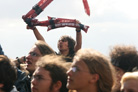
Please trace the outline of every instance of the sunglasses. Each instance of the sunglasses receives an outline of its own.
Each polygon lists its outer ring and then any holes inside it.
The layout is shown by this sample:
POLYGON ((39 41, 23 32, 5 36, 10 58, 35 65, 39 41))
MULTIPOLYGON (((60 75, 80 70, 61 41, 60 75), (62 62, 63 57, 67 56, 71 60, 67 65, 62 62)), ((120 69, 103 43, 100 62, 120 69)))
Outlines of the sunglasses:
POLYGON ((79 69, 78 68, 74 66, 75 67, 71 67, 70 70, 72 70, 73 73, 75 73, 79 71, 79 69))
POLYGON ((81 70, 76 66, 74 66, 69 69, 74 73, 80 72, 84 72, 89 73, 89 71, 81 70))
POLYGON ((34 52, 30 52, 29 55, 34 56, 32 57, 40 56, 40 55, 34 52))

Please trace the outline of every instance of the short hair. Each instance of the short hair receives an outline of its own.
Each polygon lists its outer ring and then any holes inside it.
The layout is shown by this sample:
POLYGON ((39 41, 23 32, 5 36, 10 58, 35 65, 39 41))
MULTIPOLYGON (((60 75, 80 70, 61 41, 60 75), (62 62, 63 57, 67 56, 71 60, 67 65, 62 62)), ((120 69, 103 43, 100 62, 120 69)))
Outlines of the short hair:
POLYGON ((80 60, 84 62, 87 66, 91 74, 97 74, 99 75, 99 79, 97 83, 98 88, 98 92, 111 92, 113 84, 114 84, 113 70, 112 65, 107 57, 102 54, 99 52, 92 49, 88 49, 90 48, 86 49, 82 49, 78 50, 78 51, 74 57, 74 60, 73 61, 77 60, 78 61, 80 60))
POLYGON ((42 55, 43 56, 47 54, 55 54, 54 50, 47 44, 43 41, 38 40, 35 44, 36 46, 39 50, 42 55))
POLYGON ((122 77, 120 82, 121 82, 122 85, 125 81, 130 80, 137 80, 138 82, 138 71, 134 72, 126 72, 122 77))
POLYGON ((67 76, 66 71, 67 73, 67 67, 66 69, 67 62, 64 61, 61 56, 50 55, 46 55, 42 57, 41 57, 36 64, 38 66, 36 67, 41 67, 50 72, 50 75, 52 79, 53 84, 57 82, 57 81, 61 81, 62 85, 61 89, 60 87, 60 92, 68 92, 68 89, 66 88, 67 80, 67 76))
POLYGON ((12 90, 14 83, 16 80, 16 70, 12 64, 11 63, 11 62, 7 56, 1 55, 0 56, 0 83, 4 84, 4 86, 0 89, 7 92, 11 92, 9 91, 12 90))
POLYGON ((111 62, 114 66, 118 67, 124 70, 124 72, 132 72, 134 68, 138 66, 138 53, 135 46, 129 45, 116 45, 112 48, 111 49, 110 54, 111 62))
POLYGON ((69 52, 68 56, 72 55, 71 54, 75 52, 74 49, 75 43, 76 43, 74 39, 70 36, 64 35, 65 36, 61 36, 60 40, 67 40, 68 42, 69 52))

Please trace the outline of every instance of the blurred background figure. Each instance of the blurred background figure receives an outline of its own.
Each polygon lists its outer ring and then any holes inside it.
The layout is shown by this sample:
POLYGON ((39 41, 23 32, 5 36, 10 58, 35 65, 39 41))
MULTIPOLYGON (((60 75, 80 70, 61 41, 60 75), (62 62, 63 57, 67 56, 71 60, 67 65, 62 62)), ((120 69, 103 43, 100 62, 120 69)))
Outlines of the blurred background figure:
POLYGON ((138 52, 135 46, 129 45, 116 45, 112 47, 110 53, 111 62, 115 68, 116 72, 116 85, 114 87, 113 92, 120 92, 120 88, 121 86, 120 81, 122 77, 125 72, 132 72, 134 68, 137 68, 138 66, 138 52))
POLYGON ((5 55, 0 55, 0 92, 17 92, 16 88, 15 88, 14 84, 16 80, 16 75, 17 77, 16 73, 16 70, 12 64, 11 63, 11 62, 8 57, 4 56, 5 55))
POLYGON ((0 55, 4 55, 3 49, 2 48, 0 43, 0 55))
POLYGON ((122 77, 121 82, 121 92, 138 92, 138 72, 129 72, 125 73, 122 77))

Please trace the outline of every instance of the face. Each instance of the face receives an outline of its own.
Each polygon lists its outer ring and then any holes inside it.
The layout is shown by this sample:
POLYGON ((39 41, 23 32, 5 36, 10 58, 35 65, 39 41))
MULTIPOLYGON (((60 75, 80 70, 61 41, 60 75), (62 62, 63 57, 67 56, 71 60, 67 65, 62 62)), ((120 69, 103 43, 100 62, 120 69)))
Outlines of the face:
POLYGON ((116 82, 115 89, 118 89, 119 90, 121 86, 120 82, 123 75, 125 73, 121 68, 114 66, 116 73, 116 82))
POLYGON ((138 84, 138 80, 128 80, 124 82, 121 86, 121 92, 138 92, 138 86, 137 88, 138 84))
POLYGON ((69 41, 65 40, 60 39, 58 42, 58 48, 60 51, 69 50, 68 46, 68 42, 69 41))
POLYGON ((67 88, 74 90, 78 90, 76 91, 84 89, 88 86, 89 86, 89 81, 91 78, 91 73, 90 75, 89 70, 86 64, 82 61, 74 61, 71 68, 67 71, 68 78, 67 83, 67 88))
POLYGON ((33 78, 31 82, 31 88, 32 92, 51 92, 53 91, 50 91, 50 87, 52 82, 52 79, 51 79, 49 71, 48 71, 43 68, 38 67, 35 71, 33 75, 33 78))
POLYGON ((31 73, 33 73, 35 70, 36 65, 35 65, 38 59, 42 56, 38 48, 34 45, 30 51, 27 57, 26 58, 26 62, 27 66, 26 69, 31 73))

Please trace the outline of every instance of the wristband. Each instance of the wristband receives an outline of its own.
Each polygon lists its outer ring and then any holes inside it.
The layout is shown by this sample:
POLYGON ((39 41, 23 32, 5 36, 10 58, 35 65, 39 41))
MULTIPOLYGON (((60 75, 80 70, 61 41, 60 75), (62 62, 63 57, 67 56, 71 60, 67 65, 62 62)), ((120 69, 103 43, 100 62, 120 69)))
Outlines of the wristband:
POLYGON ((76 32, 81 32, 81 29, 77 30, 76 28, 76 32))
POLYGON ((32 30, 35 30, 36 28, 37 27, 33 27, 32 30))

